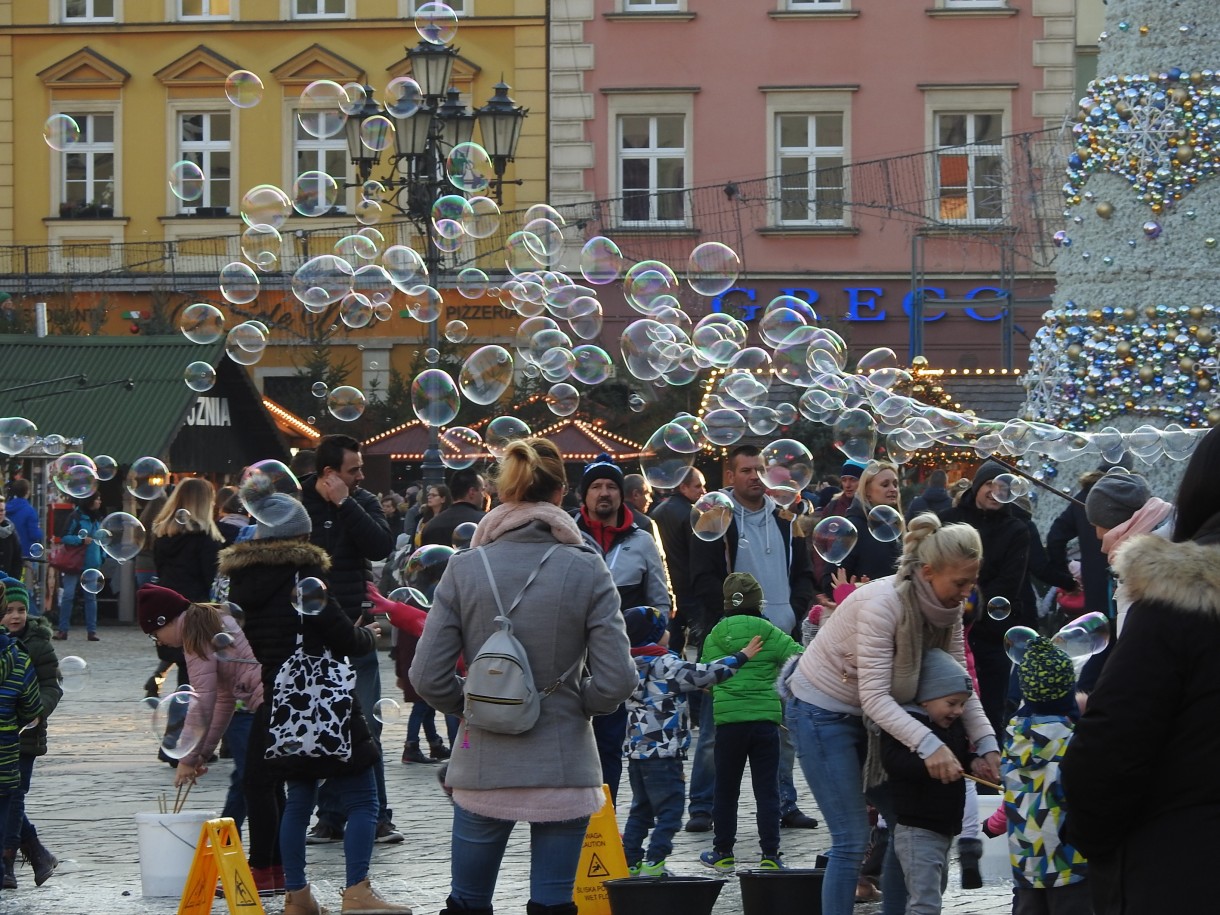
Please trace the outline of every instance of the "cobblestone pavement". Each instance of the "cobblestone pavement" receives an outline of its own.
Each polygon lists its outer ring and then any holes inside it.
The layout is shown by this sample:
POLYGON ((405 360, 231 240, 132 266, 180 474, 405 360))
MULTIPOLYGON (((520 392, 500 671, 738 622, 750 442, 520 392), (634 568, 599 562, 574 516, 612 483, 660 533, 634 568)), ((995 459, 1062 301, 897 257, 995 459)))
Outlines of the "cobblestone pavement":
MULTIPOLYGON (((56 646, 59 656, 76 655, 86 659, 89 671, 78 691, 67 694, 51 721, 50 753, 37 762, 28 809, 46 845, 62 860, 56 875, 36 889, 29 869, 18 864, 19 888, 0 893, 0 913, 16 915, 93 915, 117 913, 168 915, 177 911, 177 899, 142 897, 134 813, 157 810, 157 799, 163 792, 173 804, 172 769, 155 759, 155 743, 148 731, 148 715, 139 706, 143 683, 157 663, 150 642, 134 627, 102 628, 100 642, 86 642, 80 629, 56 646)), ((374 847, 372 881, 387 899, 411 904, 417 913, 439 912, 448 891, 450 804, 437 787, 434 766, 399 764, 405 720, 386 727, 387 785, 395 822, 407 838, 402 844, 374 847)), ((522 827, 509 844, 494 903, 499 912, 523 912, 528 895, 528 832, 522 827)), ((343 877, 342 846, 311 846, 308 873, 323 903, 338 913, 343 877)), ((999 884, 966 893, 955 889, 958 879, 954 868, 944 910, 955 915, 999 915, 1010 911, 1010 889, 999 884)), ((814 830, 784 830, 784 853, 791 866, 812 866, 816 855, 830 843, 824 826, 814 830)), ((220 810, 232 764, 220 760, 190 793, 189 810, 220 810)), ((680 833, 670 863, 675 874, 708 875, 696 860, 709 843, 709 836, 680 833)), ((748 835, 753 821, 753 803, 743 798, 739 851, 744 857, 755 848, 748 835)), ((728 882, 714 911, 718 915, 742 911, 736 881, 728 882)), ((382 652, 384 694, 394 696, 392 662, 382 652)), ((815 817, 819 813, 798 773, 801 808, 815 817)), ((857 906, 859 915, 876 915, 879 905, 857 906)), ((266 903, 269 915, 283 910, 277 899, 266 903)), ((218 900, 212 912, 228 911, 218 900)), ((624 779, 621 798, 631 796, 624 779)), ((619 818, 621 827, 628 805, 624 803, 619 818)))

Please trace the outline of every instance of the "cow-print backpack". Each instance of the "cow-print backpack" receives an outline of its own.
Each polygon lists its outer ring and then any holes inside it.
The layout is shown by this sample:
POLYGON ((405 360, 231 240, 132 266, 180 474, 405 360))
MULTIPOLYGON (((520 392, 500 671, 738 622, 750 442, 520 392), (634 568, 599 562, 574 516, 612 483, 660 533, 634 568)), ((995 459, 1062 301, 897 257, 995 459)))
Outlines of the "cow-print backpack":
POLYGON ((302 636, 298 631, 296 650, 281 666, 276 675, 270 706, 270 723, 265 759, 292 757, 327 758, 350 760, 352 755, 352 736, 351 721, 354 709, 355 672, 345 660, 336 659, 329 649, 324 649, 320 656, 310 655, 303 649, 302 636))

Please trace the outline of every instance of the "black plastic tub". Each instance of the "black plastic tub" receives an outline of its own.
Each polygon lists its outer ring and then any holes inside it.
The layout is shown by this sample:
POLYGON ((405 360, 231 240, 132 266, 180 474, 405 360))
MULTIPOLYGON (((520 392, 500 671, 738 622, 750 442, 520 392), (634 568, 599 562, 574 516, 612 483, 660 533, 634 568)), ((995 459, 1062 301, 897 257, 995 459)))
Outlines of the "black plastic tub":
POLYGON ((821 915, 821 901, 822 885, 825 872, 823 868, 792 868, 784 870, 765 870, 751 869, 738 872, 744 915, 821 915))
POLYGON ((710 915, 726 880, 717 878, 686 876, 666 876, 662 877, 637 877, 605 880, 613 915, 710 915))

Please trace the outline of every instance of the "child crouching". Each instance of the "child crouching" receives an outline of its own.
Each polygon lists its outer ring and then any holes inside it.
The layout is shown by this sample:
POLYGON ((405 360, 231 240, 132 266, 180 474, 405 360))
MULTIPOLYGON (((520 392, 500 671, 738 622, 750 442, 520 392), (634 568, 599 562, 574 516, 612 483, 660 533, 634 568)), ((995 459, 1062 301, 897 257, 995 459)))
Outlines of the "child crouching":
POLYGON ((742 650, 708 664, 685 661, 667 648, 669 637, 666 615, 652 607, 635 607, 624 612, 626 626, 640 681, 627 703, 628 727, 624 750, 628 758, 628 773, 633 795, 632 804, 623 834, 624 848, 632 875, 659 876, 666 874, 665 862, 672 850, 673 838, 680 827, 685 795, 683 764, 690 739, 687 693, 725 681, 762 648, 762 639, 755 637, 742 650), (651 829, 652 834, 645 857, 643 845, 651 829))
MULTIPOLYGON (((961 832, 965 799, 965 782, 959 777, 946 783, 931 776, 922 757, 883 730, 881 737, 882 762, 888 775, 897 822, 891 825, 891 838, 904 875, 908 896, 906 915, 940 915, 943 893, 947 883, 949 851, 954 837, 961 832)), ((964 770, 968 770, 973 757, 961 715, 972 692, 972 681, 965 669, 950 655, 941 649, 930 649, 923 654, 914 707, 906 707, 909 714, 926 726, 955 755, 964 770)))

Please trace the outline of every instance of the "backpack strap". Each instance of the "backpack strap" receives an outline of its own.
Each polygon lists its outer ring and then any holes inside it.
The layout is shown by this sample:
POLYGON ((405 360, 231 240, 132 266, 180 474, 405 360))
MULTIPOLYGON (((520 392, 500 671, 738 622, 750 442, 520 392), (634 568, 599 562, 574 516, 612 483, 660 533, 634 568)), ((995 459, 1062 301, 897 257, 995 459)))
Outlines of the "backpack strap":
MULTIPOLYGON (((530 574, 521 590, 506 611, 504 608, 485 549, 481 546, 474 550, 480 555, 499 612, 496 618, 500 625, 511 632, 511 624, 508 618, 510 613, 517 607, 529 586, 536 578, 545 562, 562 544, 556 543, 548 549, 539 562, 538 567, 530 574)), ((562 685, 583 663, 585 656, 583 652, 572 665, 551 685, 539 693, 542 698, 547 697, 562 685)))

